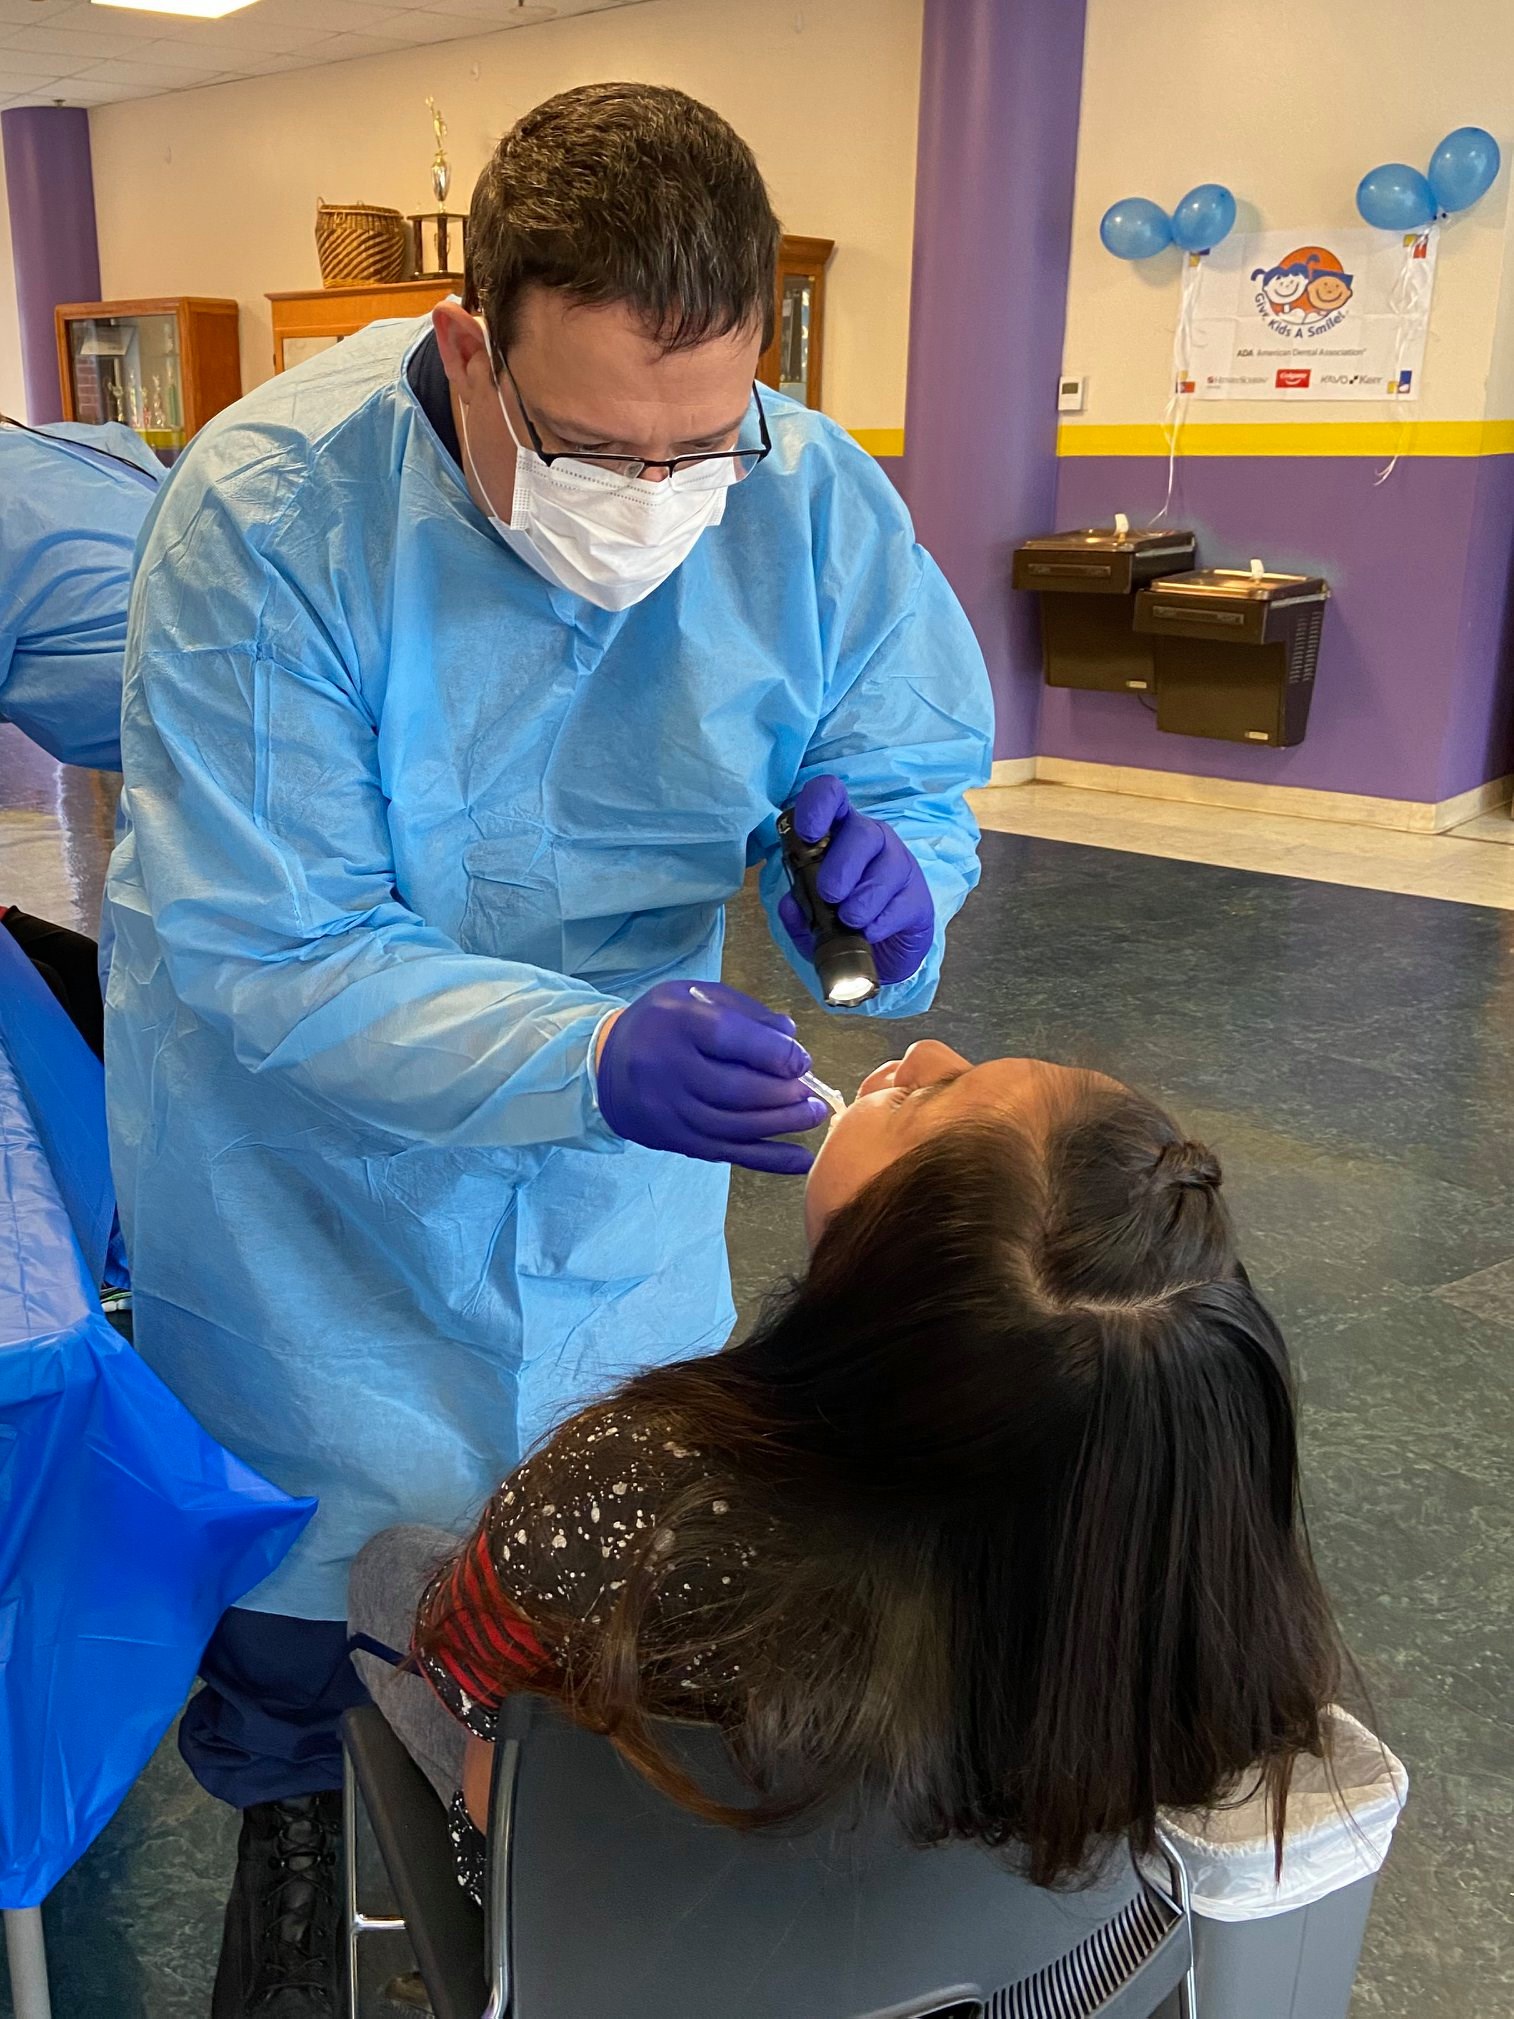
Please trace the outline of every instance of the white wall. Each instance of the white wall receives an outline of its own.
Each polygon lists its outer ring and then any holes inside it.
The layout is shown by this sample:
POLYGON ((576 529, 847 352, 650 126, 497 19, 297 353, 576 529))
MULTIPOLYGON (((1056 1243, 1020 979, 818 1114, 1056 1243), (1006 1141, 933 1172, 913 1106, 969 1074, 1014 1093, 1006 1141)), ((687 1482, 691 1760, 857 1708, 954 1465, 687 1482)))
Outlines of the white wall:
MULTIPOLYGON (((1514 359, 1498 365, 1493 408, 1487 402, 1505 260, 1510 156, 1514 151, 1514 7, 1500 0, 1265 0, 1089 0, 1065 369, 1090 377, 1084 425, 1159 421, 1168 389, 1180 258, 1175 250, 1138 265, 1117 261, 1099 244, 1098 222, 1108 204, 1125 195, 1148 195, 1169 209, 1188 188, 1207 179, 1227 183, 1242 205, 1238 228, 1298 228, 1301 240, 1328 243, 1331 232, 1359 224, 1353 197, 1361 175, 1380 162, 1402 160, 1423 167, 1438 140, 1459 124, 1483 124, 1498 138, 1507 162, 1499 182, 1476 209, 1452 221, 1442 234, 1423 390, 1412 419, 1465 420, 1514 415, 1514 359)), ((1378 403, 1307 403, 1194 402, 1189 422, 1374 420, 1378 403)))
POLYGON ((108 298, 180 293, 236 297, 242 304, 242 370, 249 388, 272 372, 267 292, 319 284, 312 223, 317 199, 374 201, 413 212, 434 207, 428 182, 432 145, 425 95, 434 94, 447 119, 454 181, 449 207, 461 210, 497 136, 530 106, 573 83, 614 78, 673 84, 708 102, 732 121, 755 148, 787 229, 837 240, 827 293, 824 405, 849 428, 903 427, 922 0, 686 0, 646 0, 644 4, 397 54, 96 109, 91 130, 103 289, 108 298))
POLYGON ((19 327, 15 295, 8 207, 6 197, 3 156, 0 156, 0 410, 17 418, 27 418, 22 369, 19 327))

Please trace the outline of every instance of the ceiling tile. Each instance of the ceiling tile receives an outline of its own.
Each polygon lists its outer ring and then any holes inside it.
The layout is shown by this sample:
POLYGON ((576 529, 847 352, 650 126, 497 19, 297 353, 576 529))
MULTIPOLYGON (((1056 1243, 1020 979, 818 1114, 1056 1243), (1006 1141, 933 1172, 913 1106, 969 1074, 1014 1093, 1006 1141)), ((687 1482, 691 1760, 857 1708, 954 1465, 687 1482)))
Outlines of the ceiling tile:
POLYGON ((77 73, 76 82, 82 87, 95 83, 108 84, 140 85, 148 92, 180 88, 186 80, 186 72, 142 60, 112 59, 91 66, 77 73))
POLYGON ((318 67, 322 59, 322 50, 332 38, 323 37, 295 57, 241 50, 226 53, 229 81, 254 79, 267 75, 284 73, 299 68, 318 67))
MULTIPOLYGON (((12 67, 32 76, 53 75, 60 67, 69 68, 68 61, 49 51, 33 51, 18 45, 12 45, 0 31, 0 64, 12 67)), ((82 60, 88 61, 87 49, 82 60)))
POLYGON ((40 8, 35 11, 36 18, 24 22, 0 21, 0 46, 28 47, 40 36, 55 38, 47 47, 59 53, 78 47, 97 50, 106 40, 134 45, 163 35, 162 16, 85 6, 48 16, 40 8))
POLYGON ((230 47, 217 37, 175 32, 190 25, 166 19, 161 23, 166 32, 152 42, 136 45, 133 52, 145 60, 188 66, 211 66, 224 70, 240 67, 241 60, 258 52, 230 47))
POLYGON ((446 0, 446 11, 454 16, 465 17, 473 22, 472 32, 480 35, 510 26, 507 18, 508 0, 446 0))
MULTIPOLYGON (((512 29, 522 32, 535 23, 513 21, 510 0, 440 0, 446 12, 476 17, 476 33, 487 33, 512 29)), ((633 0, 618 0, 618 4, 633 4, 633 0)))
POLYGON ((144 95, 139 86, 123 84, 116 85, 94 82, 86 86, 75 80, 60 87, 76 94, 69 102, 95 106, 140 98, 144 95))
POLYGON ((100 7, 91 10, 96 20, 111 33, 128 37, 136 48, 170 37, 197 40, 198 32, 214 25, 185 18, 176 19, 156 13, 100 7))
POLYGON ((123 53, 142 63, 194 75, 222 75, 235 67, 235 53, 175 38, 163 38, 148 44, 136 44, 123 53))
POLYGON ((0 51, 0 95, 24 93, 40 96, 50 95, 64 95, 56 72, 38 72, 28 68, 24 69, 7 63, 0 51))
MULTIPOLYGON (((258 17, 259 9, 250 9, 245 17, 239 14, 203 26, 205 44, 233 60, 239 51, 288 56, 290 67, 297 67, 302 53, 328 37, 332 31, 319 23, 317 7, 312 3, 300 24, 266 22, 258 17)), ((160 16, 160 29, 171 26, 174 41, 198 39, 187 22, 174 22, 160 16)))
POLYGON ((487 32, 487 26, 474 17, 457 16, 424 8, 413 8, 394 14, 384 24, 381 32, 386 39, 412 46, 434 43, 487 32))
POLYGON ((81 67, 88 62, 130 52, 135 45, 131 37, 114 34, 106 27, 92 32, 62 28, 34 27, 13 30, 5 38, 4 49, 45 57, 71 60, 73 68, 81 67))
POLYGON ((0 34, 15 28, 55 25, 76 13, 75 0, 35 0, 0 0, 0 34))
POLYGON ((414 46, 403 41, 374 34, 349 34, 337 34, 321 45, 319 51, 302 60, 324 63, 350 60, 361 57, 389 53, 414 46))
POLYGON ((329 33, 383 33, 382 22, 398 12, 406 11, 405 4, 383 4, 383 0, 261 0, 255 15, 260 21, 275 26, 289 25, 299 28, 315 25, 329 33))

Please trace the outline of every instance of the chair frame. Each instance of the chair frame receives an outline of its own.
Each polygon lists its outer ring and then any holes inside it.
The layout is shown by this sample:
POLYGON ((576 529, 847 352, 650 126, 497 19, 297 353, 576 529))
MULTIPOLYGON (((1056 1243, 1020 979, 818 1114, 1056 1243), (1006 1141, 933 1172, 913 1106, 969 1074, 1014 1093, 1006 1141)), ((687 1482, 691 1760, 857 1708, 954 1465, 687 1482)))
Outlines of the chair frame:
POLYGON ((373 1933, 396 1933, 408 1930, 408 1924, 402 1916, 370 1916, 362 1909, 358 1894, 357 1822, 359 1789, 351 1751, 343 1744, 343 1888, 347 1974, 348 2019, 361 2019, 359 1993, 359 1961, 361 1937, 373 1933))

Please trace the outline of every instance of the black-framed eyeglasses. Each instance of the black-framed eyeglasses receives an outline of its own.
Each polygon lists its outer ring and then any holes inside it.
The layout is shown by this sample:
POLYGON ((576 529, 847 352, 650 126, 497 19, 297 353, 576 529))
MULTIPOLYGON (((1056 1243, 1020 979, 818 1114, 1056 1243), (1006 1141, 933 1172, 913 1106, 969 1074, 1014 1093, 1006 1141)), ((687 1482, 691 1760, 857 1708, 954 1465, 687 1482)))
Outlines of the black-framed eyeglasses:
POLYGON ((735 482, 748 476, 771 451, 772 444, 765 412, 756 381, 752 388, 759 424, 760 444, 721 451, 702 451, 666 459, 648 459, 574 450, 545 450, 536 424, 505 357, 501 356, 501 367, 515 394, 534 452, 548 468, 559 461, 584 464, 619 478, 628 484, 641 482, 649 471, 664 470, 671 485, 696 481, 694 472, 701 471, 707 481, 723 474, 727 465, 735 468, 735 482))

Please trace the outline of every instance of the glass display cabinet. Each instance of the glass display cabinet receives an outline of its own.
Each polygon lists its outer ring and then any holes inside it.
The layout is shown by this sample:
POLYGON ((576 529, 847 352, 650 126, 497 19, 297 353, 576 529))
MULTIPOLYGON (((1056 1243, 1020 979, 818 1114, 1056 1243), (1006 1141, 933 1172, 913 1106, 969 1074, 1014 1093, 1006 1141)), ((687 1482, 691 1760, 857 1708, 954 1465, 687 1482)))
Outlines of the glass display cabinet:
POLYGON ((55 311, 64 419, 91 424, 121 422, 139 432, 165 464, 171 464, 195 432, 212 416, 242 396, 236 301, 185 297, 61 305, 55 311))
POLYGON ((821 407, 825 274, 834 249, 834 240, 784 235, 780 243, 776 287, 775 335, 759 361, 758 379, 813 408, 821 407))

